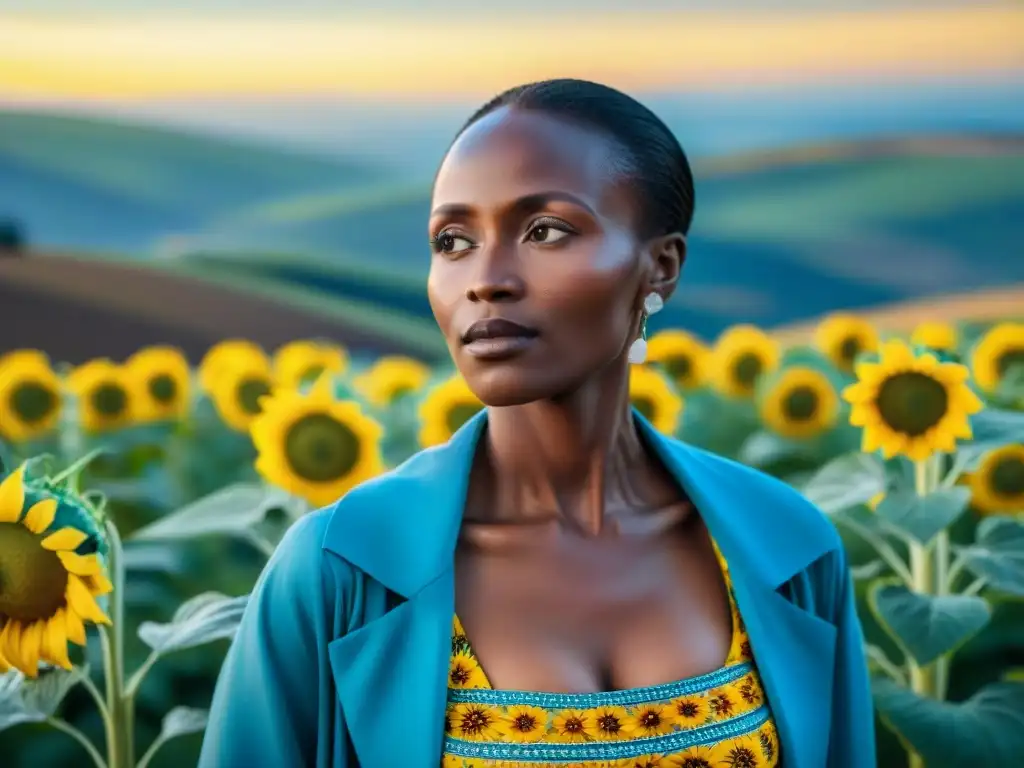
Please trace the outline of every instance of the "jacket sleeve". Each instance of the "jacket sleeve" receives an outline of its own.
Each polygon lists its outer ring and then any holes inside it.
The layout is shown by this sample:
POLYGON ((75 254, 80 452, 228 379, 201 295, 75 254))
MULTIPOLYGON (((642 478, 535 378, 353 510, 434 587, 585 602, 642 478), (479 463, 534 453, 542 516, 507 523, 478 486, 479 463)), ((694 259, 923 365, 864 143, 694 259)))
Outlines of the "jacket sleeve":
POLYGON ((852 578, 844 550, 840 547, 834 557, 831 577, 832 619, 837 629, 837 639, 833 688, 833 718, 829 744, 828 768, 873 768, 877 765, 874 710, 865 652, 865 646, 861 624, 857 614, 852 578))
POLYGON ((259 768, 263 766, 286 766, 297 768, 331 765, 334 719, 329 683, 331 674, 327 650, 337 604, 337 581, 326 564, 321 545, 330 510, 321 510, 301 519, 288 531, 256 583, 217 682, 198 768, 259 768))

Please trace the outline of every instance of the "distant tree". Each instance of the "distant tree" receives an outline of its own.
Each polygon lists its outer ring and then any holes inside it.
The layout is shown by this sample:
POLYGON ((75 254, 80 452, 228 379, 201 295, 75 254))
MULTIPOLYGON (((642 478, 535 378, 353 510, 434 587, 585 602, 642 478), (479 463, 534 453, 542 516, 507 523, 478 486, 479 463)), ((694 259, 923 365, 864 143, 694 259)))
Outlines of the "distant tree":
POLYGON ((24 231, 19 222, 13 219, 0 219, 0 252, 17 252, 22 250, 26 246, 24 231))

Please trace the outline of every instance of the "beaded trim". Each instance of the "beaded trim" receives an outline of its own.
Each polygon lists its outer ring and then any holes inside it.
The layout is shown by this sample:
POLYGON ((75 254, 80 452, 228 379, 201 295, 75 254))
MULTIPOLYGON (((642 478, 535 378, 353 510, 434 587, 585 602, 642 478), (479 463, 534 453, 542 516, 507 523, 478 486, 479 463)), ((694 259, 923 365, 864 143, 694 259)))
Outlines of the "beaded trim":
POLYGON ((560 760, 577 762, 591 760, 611 760, 655 754, 678 752, 695 746, 710 745, 735 737, 754 732, 769 720, 768 708, 762 705, 758 709, 727 721, 675 732, 661 736, 632 739, 618 742, 579 743, 570 745, 553 743, 497 743, 468 741, 446 736, 444 744, 445 754, 462 757, 501 760, 547 761, 560 760))

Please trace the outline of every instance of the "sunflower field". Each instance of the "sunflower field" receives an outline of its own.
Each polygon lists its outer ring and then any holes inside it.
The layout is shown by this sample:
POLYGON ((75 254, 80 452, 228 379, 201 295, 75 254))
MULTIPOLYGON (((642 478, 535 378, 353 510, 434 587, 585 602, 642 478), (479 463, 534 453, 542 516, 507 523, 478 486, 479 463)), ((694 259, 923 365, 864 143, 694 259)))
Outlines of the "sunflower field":
MULTIPOLYGON (((272 353, 244 340, 227 340, 211 349, 196 369, 173 347, 144 348, 125 361, 95 360, 70 368, 33 349, 0 355, 0 728, 4 766, 69 765, 103 768, 178 768, 195 763, 216 675, 256 577, 291 523, 426 446, 442 443, 482 406, 456 372, 403 357, 360 359, 334 343, 296 340, 272 353)), ((682 330, 662 330, 649 340, 647 364, 632 368, 631 402, 660 431, 770 473, 805 492, 835 523, 848 547, 865 630, 879 725, 879 753, 882 766, 1012 765, 1024 754, 1024 320, 972 325, 923 324, 907 336, 889 334, 854 315, 836 314, 821 321, 809 343, 784 347, 759 327, 736 325, 709 345, 682 330)))

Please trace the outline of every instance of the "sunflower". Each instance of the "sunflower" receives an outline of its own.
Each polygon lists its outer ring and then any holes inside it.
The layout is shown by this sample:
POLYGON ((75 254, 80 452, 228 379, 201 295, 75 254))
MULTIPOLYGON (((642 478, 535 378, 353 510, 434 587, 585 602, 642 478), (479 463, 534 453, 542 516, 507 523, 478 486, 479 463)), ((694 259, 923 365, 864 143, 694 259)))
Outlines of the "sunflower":
POLYGON ((984 456, 978 468, 969 478, 973 506, 980 512, 986 514, 1000 514, 1024 512, 1024 444, 1012 444, 995 449, 984 456))
POLYGON ((73 370, 68 376, 66 383, 77 399, 79 423, 86 432, 98 433, 127 427, 136 421, 143 395, 139 380, 131 371, 104 358, 90 361, 73 370))
POLYGON ((634 366, 630 374, 629 393, 631 404, 660 432, 671 435, 676 428, 684 407, 683 399, 676 393, 666 377, 658 371, 648 367, 634 366))
POLYGON ((714 690, 708 697, 707 701, 710 712, 716 720, 726 719, 732 717, 736 712, 738 708, 738 698, 730 686, 724 686, 714 690))
POLYGON ((708 719, 709 711, 706 701, 702 696, 686 695, 673 700, 669 703, 674 715, 676 725, 685 728, 690 728, 702 725, 708 719))
POLYGON ((54 525, 62 501, 51 495, 30 493, 26 487, 23 467, 0 482, 0 673, 14 667, 29 677, 36 677, 40 660, 70 670, 67 641, 85 646, 85 622, 109 624, 109 620, 97 602, 97 598, 113 590, 97 550, 96 534, 76 527, 54 525))
POLYGON ((422 446, 427 447, 444 443, 467 421, 484 407, 481 401, 476 397, 462 378, 456 375, 432 388, 418 408, 421 425, 419 437, 422 446))
POLYGON ((714 765, 723 768, 767 768, 771 765, 765 755, 758 735, 751 734, 729 739, 714 749, 715 759, 714 765))
POLYGON ((276 383, 280 386, 296 388, 317 381, 323 373, 342 374, 348 365, 347 353, 341 346, 324 342, 301 340, 291 342, 280 347, 274 354, 273 364, 276 383))
POLYGON ((631 716, 630 726, 633 736, 637 738, 663 735, 672 731, 675 720, 675 710, 669 705, 652 703, 638 706, 631 716))
POLYGON ((52 369, 45 354, 35 350, 18 350, 0 357, 0 433, 12 441, 19 442, 31 439, 49 432, 58 422, 62 406, 61 382, 52 369))
POLYGON ((778 734, 773 723, 769 721, 762 726, 757 734, 757 738, 763 755, 769 765, 774 765, 779 753, 779 743, 778 734))
POLYGON ((209 380, 211 385, 209 392, 212 401, 221 419, 231 428, 240 432, 248 431, 254 418, 261 413, 261 398, 271 393, 273 382, 269 360, 263 355, 256 355, 243 352, 237 356, 222 361, 217 374, 209 380))
POLYGON ((737 325, 725 331, 718 339, 712 352, 711 379, 716 388, 723 393, 735 397, 749 397, 753 395, 758 378, 774 370, 778 364, 779 352, 777 342, 753 325, 737 325))
POLYGON ((262 360, 269 368, 269 360, 263 349, 258 345, 250 341, 238 339, 229 339, 216 344, 207 351, 200 363, 198 371, 198 377, 200 384, 204 391, 209 392, 213 391, 217 383, 224 373, 238 367, 242 360, 262 360))
POLYGON ((626 709, 620 706, 601 706, 592 711, 595 735, 598 740, 622 740, 628 738, 633 724, 626 709))
POLYGON ((384 468, 380 444, 384 431, 378 423, 363 413, 357 402, 335 400, 332 393, 330 375, 324 373, 308 393, 281 388, 263 400, 263 411, 252 423, 251 435, 258 454, 255 467, 266 480, 321 507, 335 501, 354 486, 381 473, 384 468))
POLYGON ((431 374, 429 367, 414 359, 402 356, 386 356, 377 360, 372 367, 355 379, 353 383, 358 392, 372 405, 384 409, 400 397, 420 390, 427 382, 431 374))
POLYGON ((649 340, 647 349, 648 361, 663 369, 681 392, 701 386, 705 375, 710 350, 696 337, 682 330, 667 330, 658 333, 649 340))
POLYGON ((967 385, 969 370, 961 364, 941 362, 931 353, 917 354, 903 341, 897 339, 884 343, 878 362, 861 362, 856 367, 858 381, 844 390, 843 397, 853 405, 849 423, 863 428, 862 448, 866 453, 880 449, 886 459, 901 454, 915 461, 924 460, 937 451, 949 452, 955 449, 957 438, 968 439, 973 435, 967 416, 981 410, 983 404, 967 385))
POLYGON ((667 757, 667 765, 671 768, 719 768, 720 764, 717 760, 713 746, 694 746, 686 749, 681 753, 667 757))
POLYGON ((1011 367, 1020 366, 1024 367, 1024 323, 1016 322, 1004 322, 994 326, 983 335, 973 350, 971 363, 974 379, 980 388, 988 393, 996 393, 1003 379, 1009 372, 1011 367))
POLYGON ((838 418, 840 400, 828 377, 821 372, 808 367, 793 367, 784 371, 765 394, 760 407, 762 420, 771 430, 784 437, 798 439, 805 439, 814 437, 830 429, 838 418))
POLYGON ((191 369, 187 360, 180 350, 172 347, 157 346, 144 349, 131 356, 125 363, 125 367, 134 378, 141 382, 142 395, 139 399, 139 420, 144 422, 173 421, 180 419, 188 412, 190 404, 191 369))
POLYGON ((450 659, 448 678, 448 687, 455 689, 476 689, 488 687, 488 681, 474 655, 466 650, 453 653, 450 659))
POLYGON ((915 327, 911 335, 911 344, 942 352, 954 352, 959 342, 959 335, 956 328, 952 324, 934 321, 921 323, 915 327))
POLYGON ((872 324, 863 318, 847 313, 835 313, 825 318, 815 329, 815 341, 818 347, 841 370, 848 373, 853 371, 856 360, 859 355, 876 351, 879 343, 878 333, 872 324))
POLYGON ((505 731, 511 741, 519 743, 537 742, 547 734, 547 711, 539 707, 528 705, 513 705, 508 708, 504 716, 505 726, 505 731))
POLYGON ((495 708, 487 705, 474 703, 457 704, 453 709, 451 717, 451 732, 454 737, 461 739, 491 741, 499 739, 504 732, 506 725, 499 711, 495 708))
POLYGON ((554 718, 552 722, 554 739, 559 742, 566 743, 580 743, 590 741, 596 736, 594 717, 588 710, 571 709, 561 710, 554 718))

